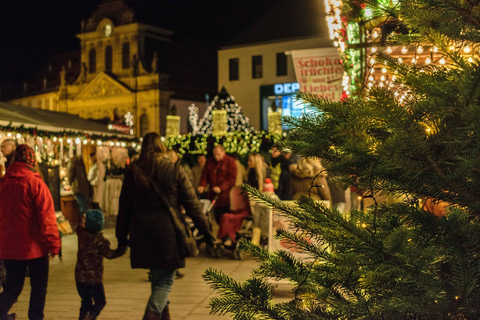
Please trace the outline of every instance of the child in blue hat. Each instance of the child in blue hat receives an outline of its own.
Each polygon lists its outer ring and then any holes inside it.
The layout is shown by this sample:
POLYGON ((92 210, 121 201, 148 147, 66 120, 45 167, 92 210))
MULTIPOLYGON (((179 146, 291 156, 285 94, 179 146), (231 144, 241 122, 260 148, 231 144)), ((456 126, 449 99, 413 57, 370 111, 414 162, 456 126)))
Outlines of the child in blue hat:
POLYGON ((119 247, 115 250, 110 249, 110 242, 103 236, 102 231, 104 227, 104 216, 102 211, 96 209, 92 210, 88 210, 84 216, 85 222, 77 227, 78 245, 77 262, 75 272, 75 278, 78 292, 82 300, 80 311, 79 320, 89 320, 96 319, 106 304, 106 300, 103 283, 103 258, 112 259, 122 256, 126 251, 128 247, 119 247))

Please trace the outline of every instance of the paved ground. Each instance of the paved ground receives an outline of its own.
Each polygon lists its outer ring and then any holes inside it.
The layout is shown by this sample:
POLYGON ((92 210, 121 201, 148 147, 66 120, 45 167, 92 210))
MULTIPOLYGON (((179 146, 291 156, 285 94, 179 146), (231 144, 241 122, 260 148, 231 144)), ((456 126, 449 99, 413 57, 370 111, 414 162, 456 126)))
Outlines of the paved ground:
MULTIPOLYGON (((257 266, 257 262, 248 258, 242 261, 233 260, 230 253, 226 252, 224 258, 214 258, 208 257, 202 245, 199 257, 187 259, 187 268, 181 270, 186 274, 184 278, 176 280, 170 298, 170 307, 172 319, 177 320, 231 319, 227 316, 210 315, 208 305, 210 298, 217 295, 201 277, 205 269, 213 267, 222 271, 240 281, 247 279, 250 275, 253 268, 257 266)), ((143 313, 151 289, 146 270, 130 269, 129 252, 124 256, 113 260, 105 260, 104 282, 107 299, 107 304, 98 319, 138 320, 142 319, 143 313)), ((76 261, 77 243, 76 234, 63 236, 63 262, 56 258, 50 263, 50 278, 45 313, 45 320, 58 319, 66 320, 78 318, 80 299, 77 293, 74 278, 74 270, 76 261)), ((24 289, 17 303, 12 307, 11 312, 17 313, 17 319, 23 320, 28 319, 27 315, 30 287, 27 279, 24 289)), ((111 242, 114 249, 117 245, 114 235, 114 222, 108 221, 104 234, 111 242)))

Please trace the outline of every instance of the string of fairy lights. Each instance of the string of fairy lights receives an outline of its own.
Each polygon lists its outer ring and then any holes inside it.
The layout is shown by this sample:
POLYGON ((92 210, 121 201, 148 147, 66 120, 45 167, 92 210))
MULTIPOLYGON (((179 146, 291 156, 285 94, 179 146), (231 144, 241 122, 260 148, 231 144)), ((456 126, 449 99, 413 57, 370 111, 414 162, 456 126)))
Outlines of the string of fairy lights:
POLYGON ((188 107, 189 112, 189 116, 188 120, 192 129, 193 136, 199 135, 212 134, 214 130, 212 112, 219 103, 227 113, 227 119, 225 131, 229 132, 240 131, 250 133, 255 131, 254 127, 243 113, 240 106, 235 101, 234 96, 230 95, 224 99, 221 99, 217 94, 207 108, 202 119, 198 120, 198 108, 193 104, 188 107))
MULTIPOLYGON (((459 52, 470 63, 474 62, 475 49, 464 43, 455 43, 445 48, 439 48, 432 46, 419 45, 415 47, 390 46, 384 47, 380 45, 383 30, 380 26, 388 20, 388 16, 378 14, 369 4, 356 1, 325 0, 326 20, 331 38, 335 46, 339 48, 339 53, 343 61, 345 72, 343 82, 344 95, 351 96, 358 96, 364 88, 368 89, 377 86, 382 88, 387 87, 393 90, 395 95, 400 103, 408 96, 408 92, 401 83, 398 83, 395 70, 390 70, 375 59, 377 53, 381 51, 396 59, 398 63, 425 65, 432 65, 447 66, 449 61, 448 57, 451 51, 459 52), (359 21, 364 22, 361 28, 359 21), (352 13, 354 7, 356 14, 352 13)), ((394 6, 398 4, 398 0, 378 0, 378 6, 394 6)))
POLYGON ((74 155, 80 154, 83 147, 89 145, 93 146, 129 148, 139 150, 141 139, 132 138, 121 136, 111 136, 96 134, 88 134, 80 132, 68 131, 57 132, 40 130, 33 128, 4 126, 0 126, 0 141, 7 139, 15 140, 19 144, 28 144, 36 151, 37 157, 48 164, 53 166, 66 161, 74 155))

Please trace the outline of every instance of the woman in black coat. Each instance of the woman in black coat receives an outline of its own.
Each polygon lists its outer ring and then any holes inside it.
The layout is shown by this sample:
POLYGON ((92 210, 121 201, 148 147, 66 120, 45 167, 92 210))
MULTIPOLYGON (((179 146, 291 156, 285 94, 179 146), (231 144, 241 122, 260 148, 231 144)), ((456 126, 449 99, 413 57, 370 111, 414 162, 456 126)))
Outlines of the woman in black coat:
POLYGON ((200 204, 190 181, 181 165, 172 163, 158 134, 154 133, 147 133, 143 139, 142 148, 139 159, 132 164, 125 174, 124 180, 119 202, 119 210, 116 226, 116 235, 119 245, 129 244, 131 248, 131 268, 142 268, 149 269, 152 280, 152 292, 146 308, 144 320, 169 319, 168 310, 168 298, 174 279, 176 269, 185 267, 185 257, 181 254, 175 233, 173 221, 167 206, 151 186, 151 180, 155 179, 176 212, 180 215, 180 205, 185 208, 187 215, 191 217, 197 228, 205 235, 205 239, 209 242, 213 240, 206 217, 202 212, 200 204))

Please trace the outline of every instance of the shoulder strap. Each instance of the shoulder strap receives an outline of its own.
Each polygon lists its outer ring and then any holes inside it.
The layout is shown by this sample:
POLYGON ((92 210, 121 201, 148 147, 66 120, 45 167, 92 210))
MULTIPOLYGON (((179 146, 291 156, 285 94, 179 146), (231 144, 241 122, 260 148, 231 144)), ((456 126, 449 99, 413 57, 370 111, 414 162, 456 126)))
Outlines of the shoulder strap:
POLYGON ((151 184, 156 193, 160 195, 161 198, 167 207, 171 216, 175 226, 178 231, 181 232, 184 237, 187 236, 184 224, 180 221, 177 214, 171 205, 168 199, 164 193, 162 192, 160 187, 155 180, 151 180, 151 184))

